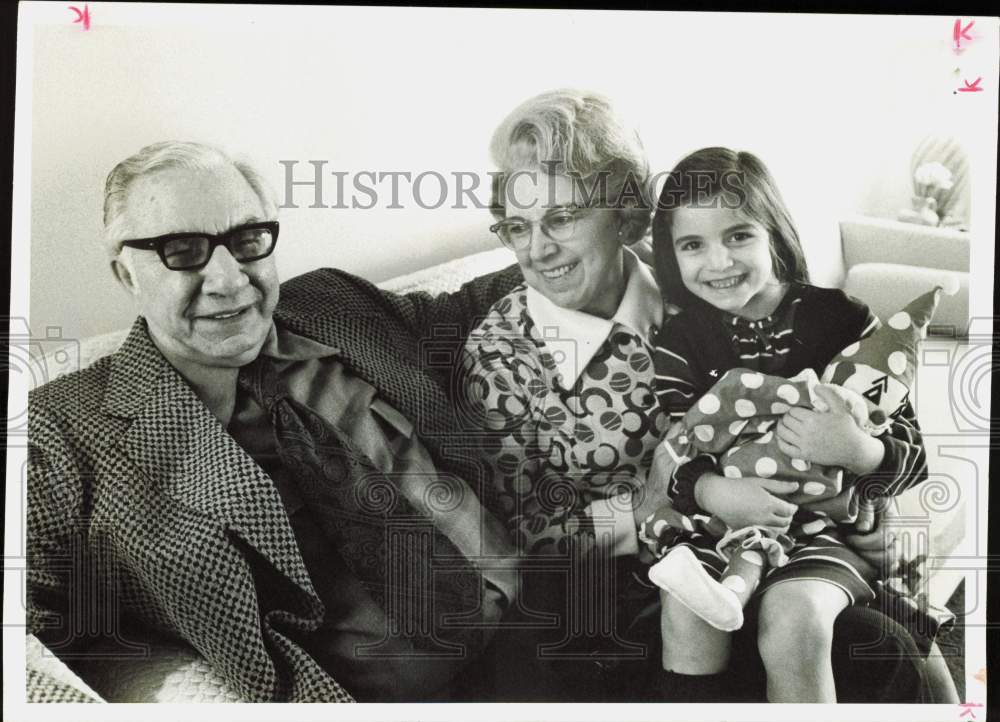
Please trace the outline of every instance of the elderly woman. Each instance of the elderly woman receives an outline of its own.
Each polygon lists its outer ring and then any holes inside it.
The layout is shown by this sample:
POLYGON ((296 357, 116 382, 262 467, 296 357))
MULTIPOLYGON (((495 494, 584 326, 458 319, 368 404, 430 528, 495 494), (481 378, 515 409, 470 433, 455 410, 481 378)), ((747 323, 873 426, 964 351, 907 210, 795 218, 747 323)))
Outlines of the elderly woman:
MULTIPOLYGON (((667 423, 652 394, 653 369, 648 346, 666 312, 653 274, 630 247, 644 236, 650 217, 648 166, 638 135, 615 114, 607 99, 595 94, 563 89, 536 96, 515 109, 495 132, 490 151, 501 172, 493 177, 493 231, 515 254, 526 282, 498 301, 466 342, 465 389, 472 411, 484 430, 482 445, 495 497, 491 500, 515 540, 522 564, 520 606, 510 617, 511 632, 499 636, 497 687, 500 700, 720 699, 701 677, 674 675, 672 689, 664 689, 660 667, 657 589, 648 582, 636 534, 641 521, 667 498, 661 479, 647 475, 667 423)), ((872 609, 877 618, 837 627, 838 642, 879 641, 883 628, 891 628, 892 651, 913 651, 908 635, 872 609)), ((859 666, 909 702, 920 685, 920 670, 905 660, 875 670, 870 663, 854 666, 846 655, 839 667, 859 666)), ((879 693, 862 681, 858 699, 874 700, 879 693)), ((760 695, 760 680, 745 675, 750 696, 760 695)), ((838 671, 838 681, 853 689, 859 683, 838 671)))
POLYGON ((495 176, 493 192, 494 232, 515 253, 526 282, 498 302, 467 341, 467 390, 473 406, 489 433, 484 448, 499 508, 524 558, 538 564, 523 572, 522 624, 533 625, 527 658, 602 655, 601 666, 553 662, 534 669, 515 685, 520 698, 543 697, 546 684, 574 697, 590 692, 598 700, 608 693, 599 682, 618 659, 643 660, 655 626, 630 640, 642 607, 655 612, 656 596, 639 561, 636 528, 666 495, 659 485, 644 489, 645 476, 667 423, 652 394, 652 367, 648 343, 663 319, 663 306, 653 274, 629 247, 642 238, 649 224, 648 166, 638 135, 621 121, 604 97, 574 91, 555 91, 533 98, 516 109, 496 131, 490 150, 502 173, 495 176))
POLYGON ((637 494, 667 421, 654 404, 648 340, 662 321, 663 305, 651 270, 627 247, 642 238, 650 222, 646 190, 648 168, 637 136, 617 120, 605 98, 562 90, 533 98, 515 111, 493 136, 492 152, 504 173, 494 183, 495 234, 515 253, 526 282, 495 304, 489 315, 469 337, 466 348, 473 365, 467 387, 489 428, 501 431, 500 446, 490 449, 496 490, 523 553, 565 556, 574 537, 582 551, 596 545, 613 557, 636 556, 636 506, 645 498, 637 494))

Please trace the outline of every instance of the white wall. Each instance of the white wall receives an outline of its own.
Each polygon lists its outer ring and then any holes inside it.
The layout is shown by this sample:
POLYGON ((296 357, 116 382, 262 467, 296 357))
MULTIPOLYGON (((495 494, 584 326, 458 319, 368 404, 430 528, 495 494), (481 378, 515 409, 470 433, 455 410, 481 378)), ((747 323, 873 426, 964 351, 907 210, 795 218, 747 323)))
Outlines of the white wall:
MULTIPOLYGON (((654 170, 664 170, 693 148, 721 144, 755 151, 772 167, 800 230, 816 283, 834 285, 842 277, 836 221, 855 211, 890 216, 909 200, 908 156, 922 135, 940 130, 976 141, 970 109, 996 98, 954 94, 956 61, 948 49, 951 29, 949 18, 673 14, 551 11, 165 7, 141 18, 137 8, 96 5, 90 32, 68 23, 37 26, 33 35, 30 322, 33 330, 58 324, 67 336, 89 335, 127 325, 135 315, 124 293, 116 288, 97 245, 103 180, 113 164, 149 142, 172 138, 215 142, 254 159, 282 192, 284 160, 300 160, 296 173, 309 177, 308 159, 327 160, 327 170, 488 172, 487 144, 494 127, 515 104, 537 92, 560 86, 582 86, 607 93, 639 124, 654 170)), ((310 189, 298 189, 299 208, 283 210, 278 262, 284 278, 326 264, 380 280, 468 251, 492 247, 488 211, 472 208, 342 210, 309 208, 310 189)))

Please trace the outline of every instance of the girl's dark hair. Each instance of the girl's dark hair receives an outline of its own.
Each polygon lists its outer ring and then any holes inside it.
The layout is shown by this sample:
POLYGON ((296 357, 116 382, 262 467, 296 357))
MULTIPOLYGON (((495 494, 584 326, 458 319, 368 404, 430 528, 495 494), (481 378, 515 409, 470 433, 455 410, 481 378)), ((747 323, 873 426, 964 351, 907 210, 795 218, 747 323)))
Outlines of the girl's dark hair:
POLYGON ((682 308, 689 307, 697 298, 684 287, 673 246, 672 221, 677 209, 685 206, 730 208, 739 211, 765 228, 769 232, 772 263, 776 277, 781 281, 807 283, 809 279, 807 266, 796 230, 786 206, 769 171, 760 159, 748 152, 738 152, 724 147, 710 147, 693 152, 678 163, 667 177, 657 203, 652 226, 654 266, 664 299, 682 308))

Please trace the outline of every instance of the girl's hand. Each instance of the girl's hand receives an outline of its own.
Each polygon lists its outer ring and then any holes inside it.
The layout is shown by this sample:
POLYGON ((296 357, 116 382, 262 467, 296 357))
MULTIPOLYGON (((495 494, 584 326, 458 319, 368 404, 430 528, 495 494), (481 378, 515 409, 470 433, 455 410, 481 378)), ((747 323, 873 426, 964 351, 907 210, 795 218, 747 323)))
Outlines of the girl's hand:
POLYGON ((797 492, 799 483, 752 477, 732 479, 713 473, 706 473, 701 476, 695 486, 695 498, 699 506, 719 518, 733 529, 754 526, 764 527, 777 533, 787 532, 797 506, 775 496, 797 492))
POLYGON ((795 406, 784 414, 776 429, 779 448, 787 455, 813 463, 846 468, 858 475, 867 474, 878 468, 884 455, 884 448, 882 443, 859 428, 845 400, 827 385, 818 385, 816 392, 820 399, 828 408, 822 412, 795 406))

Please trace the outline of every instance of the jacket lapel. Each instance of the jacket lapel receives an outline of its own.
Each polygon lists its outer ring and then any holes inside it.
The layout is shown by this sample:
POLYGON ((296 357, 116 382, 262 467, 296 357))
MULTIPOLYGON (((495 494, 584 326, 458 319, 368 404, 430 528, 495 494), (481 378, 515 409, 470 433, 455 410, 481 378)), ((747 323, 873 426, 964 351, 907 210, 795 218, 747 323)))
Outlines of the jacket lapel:
POLYGON ((131 460, 171 498, 231 530, 256 549, 282 573, 318 602, 280 498, 270 478, 235 441, 152 343, 143 319, 139 317, 122 347, 114 357, 104 407, 105 413, 133 420, 119 443, 131 460))

